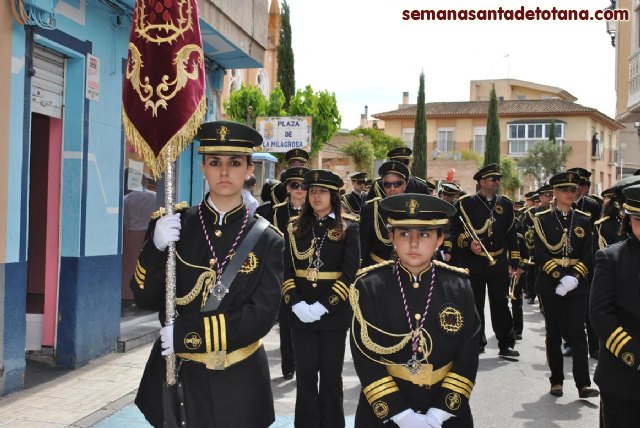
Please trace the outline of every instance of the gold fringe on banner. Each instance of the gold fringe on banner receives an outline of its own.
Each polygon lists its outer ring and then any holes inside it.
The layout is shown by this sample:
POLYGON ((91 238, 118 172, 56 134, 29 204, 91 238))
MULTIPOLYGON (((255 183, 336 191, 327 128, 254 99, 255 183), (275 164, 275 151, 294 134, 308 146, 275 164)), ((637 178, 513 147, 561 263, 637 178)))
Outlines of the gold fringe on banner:
POLYGON ((174 162, 181 153, 193 140, 197 133, 199 128, 203 121, 207 108, 205 95, 203 95, 195 111, 191 117, 162 148, 157 158, 146 140, 142 137, 135 126, 129 118, 124 108, 122 110, 122 117, 126 140, 142 158, 144 162, 149 168, 154 179, 158 180, 166 168, 167 160, 174 162), (167 155, 171 151, 171 158, 167 155))

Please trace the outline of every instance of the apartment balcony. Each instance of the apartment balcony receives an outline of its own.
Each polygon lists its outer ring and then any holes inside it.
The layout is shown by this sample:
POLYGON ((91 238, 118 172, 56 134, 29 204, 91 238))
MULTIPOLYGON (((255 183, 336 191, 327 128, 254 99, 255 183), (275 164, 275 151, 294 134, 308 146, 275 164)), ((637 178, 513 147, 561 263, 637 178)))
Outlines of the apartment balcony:
POLYGON ((629 61, 629 94, 627 108, 629 112, 640 112, 640 50, 637 50, 631 57, 629 61))

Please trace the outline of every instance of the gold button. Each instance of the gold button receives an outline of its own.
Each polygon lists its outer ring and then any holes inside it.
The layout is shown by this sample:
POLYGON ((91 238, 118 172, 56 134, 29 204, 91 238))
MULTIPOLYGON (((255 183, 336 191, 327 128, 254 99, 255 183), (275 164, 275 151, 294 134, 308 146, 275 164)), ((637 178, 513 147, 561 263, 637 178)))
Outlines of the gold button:
POLYGON ((214 233, 215 236, 219 238, 222 236, 222 231, 220 230, 216 230, 214 233))
POLYGON ((417 282, 414 282, 412 285, 414 286, 412 287, 416 289, 419 288, 420 284, 417 282))
POLYGON ((421 319, 421 315, 418 313, 416 313, 414 317, 416 320, 420 320, 421 319))

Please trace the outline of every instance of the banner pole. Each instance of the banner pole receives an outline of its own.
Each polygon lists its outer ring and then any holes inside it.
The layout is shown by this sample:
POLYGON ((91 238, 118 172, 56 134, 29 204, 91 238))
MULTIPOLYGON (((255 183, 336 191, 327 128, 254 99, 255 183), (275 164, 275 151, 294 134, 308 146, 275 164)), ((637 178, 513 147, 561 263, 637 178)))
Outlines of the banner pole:
MULTIPOLYGON (((168 255, 166 265, 166 281, 165 304, 166 311, 165 316, 165 325, 173 325, 175 317, 176 274, 176 242, 171 242, 168 246, 168 255)), ((176 185, 175 178, 175 162, 171 160, 173 157, 173 148, 169 145, 166 159, 165 184, 165 215, 174 214, 176 197, 175 194, 176 185)), ((166 361, 166 381, 167 385, 176 385, 176 357, 174 353, 165 357, 166 361)))

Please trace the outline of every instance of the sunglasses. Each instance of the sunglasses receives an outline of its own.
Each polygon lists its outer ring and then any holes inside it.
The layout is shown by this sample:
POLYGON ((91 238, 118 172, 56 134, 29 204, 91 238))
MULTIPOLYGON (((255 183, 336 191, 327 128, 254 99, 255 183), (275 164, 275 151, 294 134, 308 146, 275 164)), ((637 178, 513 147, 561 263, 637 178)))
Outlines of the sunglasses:
POLYGON ((292 190, 307 190, 307 186, 303 183, 294 182, 290 182, 289 184, 288 182, 288 187, 292 190))
POLYGON ((402 186, 405 182, 404 180, 398 180, 400 181, 389 182, 383 181, 383 187, 386 188, 398 188, 402 186))

